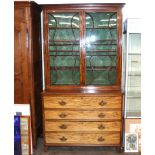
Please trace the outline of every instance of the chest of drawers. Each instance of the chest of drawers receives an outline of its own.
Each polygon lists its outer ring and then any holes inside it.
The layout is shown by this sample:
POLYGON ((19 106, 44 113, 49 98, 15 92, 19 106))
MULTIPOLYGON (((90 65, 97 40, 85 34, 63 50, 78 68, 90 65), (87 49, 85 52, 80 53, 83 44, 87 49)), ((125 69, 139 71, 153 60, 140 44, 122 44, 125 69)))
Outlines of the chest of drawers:
POLYGON ((49 146, 121 146, 122 124, 122 94, 107 94, 102 95, 84 94, 50 94, 43 93, 43 113, 44 135, 44 144, 46 149, 49 146))

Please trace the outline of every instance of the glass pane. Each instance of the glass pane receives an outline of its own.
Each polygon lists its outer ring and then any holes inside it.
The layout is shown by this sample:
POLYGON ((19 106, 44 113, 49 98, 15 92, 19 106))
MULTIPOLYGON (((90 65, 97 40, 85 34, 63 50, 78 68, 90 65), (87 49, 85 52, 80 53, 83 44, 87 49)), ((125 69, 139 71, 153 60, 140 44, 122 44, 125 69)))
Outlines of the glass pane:
POLYGON ((51 85, 78 85, 80 82, 80 66, 79 68, 80 63, 79 56, 80 56, 79 41, 79 13, 49 13, 48 18, 49 34, 48 39, 49 37, 49 47, 50 65, 50 69, 51 85))
POLYGON ((141 115, 141 52, 141 34, 139 33, 130 33, 129 36, 129 45, 128 60, 128 69, 127 86, 127 96, 126 109, 126 113, 127 117, 140 117, 141 115))
POLYGON ((140 47, 141 43, 141 34, 139 33, 130 33, 129 36, 129 53, 139 53, 140 55, 141 51, 141 45, 140 47))
POLYGON ((86 31, 85 36, 86 36, 85 40, 86 56, 86 84, 89 85, 114 85, 116 81, 116 58, 117 38, 116 28, 117 26, 117 18, 116 13, 106 12, 96 12, 92 13, 86 13, 86 31))

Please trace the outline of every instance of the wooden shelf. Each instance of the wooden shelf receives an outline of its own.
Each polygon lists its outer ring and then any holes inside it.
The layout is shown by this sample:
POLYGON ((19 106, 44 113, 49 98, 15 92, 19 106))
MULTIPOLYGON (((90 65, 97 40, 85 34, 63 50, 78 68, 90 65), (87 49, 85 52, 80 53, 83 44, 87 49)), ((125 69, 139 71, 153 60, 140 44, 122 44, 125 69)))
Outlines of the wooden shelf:
MULTIPOLYGON (((106 55, 98 54, 100 55, 94 54, 96 55, 85 55, 88 56, 117 56, 115 55, 106 55)), ((79 55, 58 55, 48 54, 51 56, 81 56, 79 55)))
POLYGON ((49 50, 49 52, 79 52, 80 54, 80 50, 49 50))
POLYGON ((111 55, 99 54, 93 54, 91 55, 85 55, 88 56, 116 56, 116 54, 111 55))
MULTIPOLYGON (((68 44, 54 44, 56 43, 52 44, 49 43, 50 46, 79 46, 80 44, 81 43, 68 44)), ((100 45, 109 46, 118 45, 116 44, 112 44, 98 43, 91 43, 91 45, 95 45, 100 46, 100 45)), ((86 45, 87 45, 87 44, 86 43, 86 45)))
POLYGON ((80 42, 80 40, 49 40, 49 42, 80 42))
MULTIPOLYGON (((78 70, 81 68, 78 66, 74 66, 76 67, 70 66, 59 66, 55 67, 51 66, 50 69, 53 70, 78 70)), ((101 67, 86 67, 86 70, 111 70, 117 67, 113 66, 103 66, 101 67)))
POLYGON ((56 55, 48 54, 51 56, 56 56, 54 57, 58 56, 56 57, 63 56, 81 56, 79 55, 56 55))
MULTIPOLYGON (((80 50, 49 50, 49 52, 80 52, 80 50)), ((116 52, 116 50, 86 50, 86 52, 116 52)))
POLYGON ((128 99, 141 99, 141 96, 127 96, 128 99))
POLYGON ((53 70, 76 70, 74 69, 79 70, 80 70, 80 66, 74 66, 76 67, 70 66, 57 66, 55 67, 51 66, 50 69, 53 70))
POLYGON ((50 46, 79 46, 80 44, 81 43, 68 44, 51 44, 49 43, 50 46))
POLYGON ((103 70, 111 70, 117 67, 113 66, 104 66, 98 67, 100 66, 96 67, 86 67, 86 70, 98 70, 98 71, 103 70), (93 68, 94 69, 92 69, 92 68, 93 68))
POLYGON ((56 27, 48 26, 50 30, 53 29, 51 30, 56 29, 79 29, 79 27, 71 27, 73 28, 69 27, 56 27))
POLYGON ((141 53, 128 53, 128 55, 139 55, 140 57, 141 53))
MULTIPOLYGON (((81 29, 78 27, 55 27, 49 26, 49 30, 55 30, 60 29, 58 30, 65 29, 71 29, 69 30, 76 29, 81 29)), ((110 27, 106 26, 103 26, 99 27, 90 28, 92 27, 86 27, 86 29, 117 29, 117 27, 110 27)))
POLYGON ((118 27, 111 27, 105 26, 101 26, 99 27, 93 27, 95 28, 86 27, 86 29, 116 29, 118 27))
POLYGON ((116 52, 116 50, 86 50, 86 52, 116 52))
MULTIPOLYGON (((80 40, 49 40, 49 42, 80 42, 80 40)), ((118 41, 115 39, 108 39, 104 40, 105 39, 101 40, 97 40, 92 43, 92 44, 100 42, 107 42, 118 41)))

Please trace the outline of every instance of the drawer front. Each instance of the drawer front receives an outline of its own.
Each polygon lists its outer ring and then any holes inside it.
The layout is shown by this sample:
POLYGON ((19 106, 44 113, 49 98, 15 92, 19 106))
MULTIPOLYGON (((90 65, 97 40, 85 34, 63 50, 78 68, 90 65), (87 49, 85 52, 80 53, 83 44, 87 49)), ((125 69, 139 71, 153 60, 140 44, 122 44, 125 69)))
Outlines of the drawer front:
POLYGON ((109 119, 121 119, 121 111, 105 111, 101 110, 95 111, 77 111, 71 110, 73 111, 65 110, 46 110, 44 111, 45 117, 45 119, 62 119, 60 120, 65 119, 63 120, 68 119, 72 120, 75 119, 102 119, 100 120, 109 119))
POLYGON ((48 131, 120 131, 121 127, 121 122, 117 121, 113 122, 70 122, 66 121, 62 122, 57 122, 45 121, 45 132, 48 131))
POLYGON ((65 133, 46 133, 45 136, 45 141, 46 143, 55 144, 59 144, 63 143, 67 144, 84 144, 88 145, 93 144, 101 144, 105 145, 120 144, 120 135, 119 131, 118 133, 75 133, 69 132, 71 133, 67 133, 63 132, 65 133))
POLYGON ((121 108, 121 96, 105 97, 100 97, 102 96, 96 97, 91 97, 93 96, 87 97, 65 97, 67 96, 58 97, 44 96, 44 108, 84 108, 82 109, 89 108, 121 108))

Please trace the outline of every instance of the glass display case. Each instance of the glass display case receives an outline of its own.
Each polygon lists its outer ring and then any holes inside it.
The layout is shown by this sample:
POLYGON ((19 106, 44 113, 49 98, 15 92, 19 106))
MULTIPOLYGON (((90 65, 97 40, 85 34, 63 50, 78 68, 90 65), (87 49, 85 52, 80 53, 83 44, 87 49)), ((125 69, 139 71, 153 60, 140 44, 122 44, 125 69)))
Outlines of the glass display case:
POLYGON ((125 114, 126 118, 133 117, 141 117, 141 40, 140 23, 140 19, 128 19, 125 24, 127 25, 126 42, 127 40, 126 53, 126 77, 125 96, 125 114))
POLYGON ((91 13, 86 13, 85 22, 86 20, 86 36, 85 40, 86 60, 86 85, 114 85, 116 82, 116 60, 117 40, 117 14, 114 12, 94 12, 96 13, 89 12, 91 13))
POLYGON ((80 83, 80 44, 79 17, 79 13, 74 12, 76 13, 49 13, 48 16, 48 28, 49 26, 48 36, 50 64, 50 73, 51 85, 79 85, 80 83))

